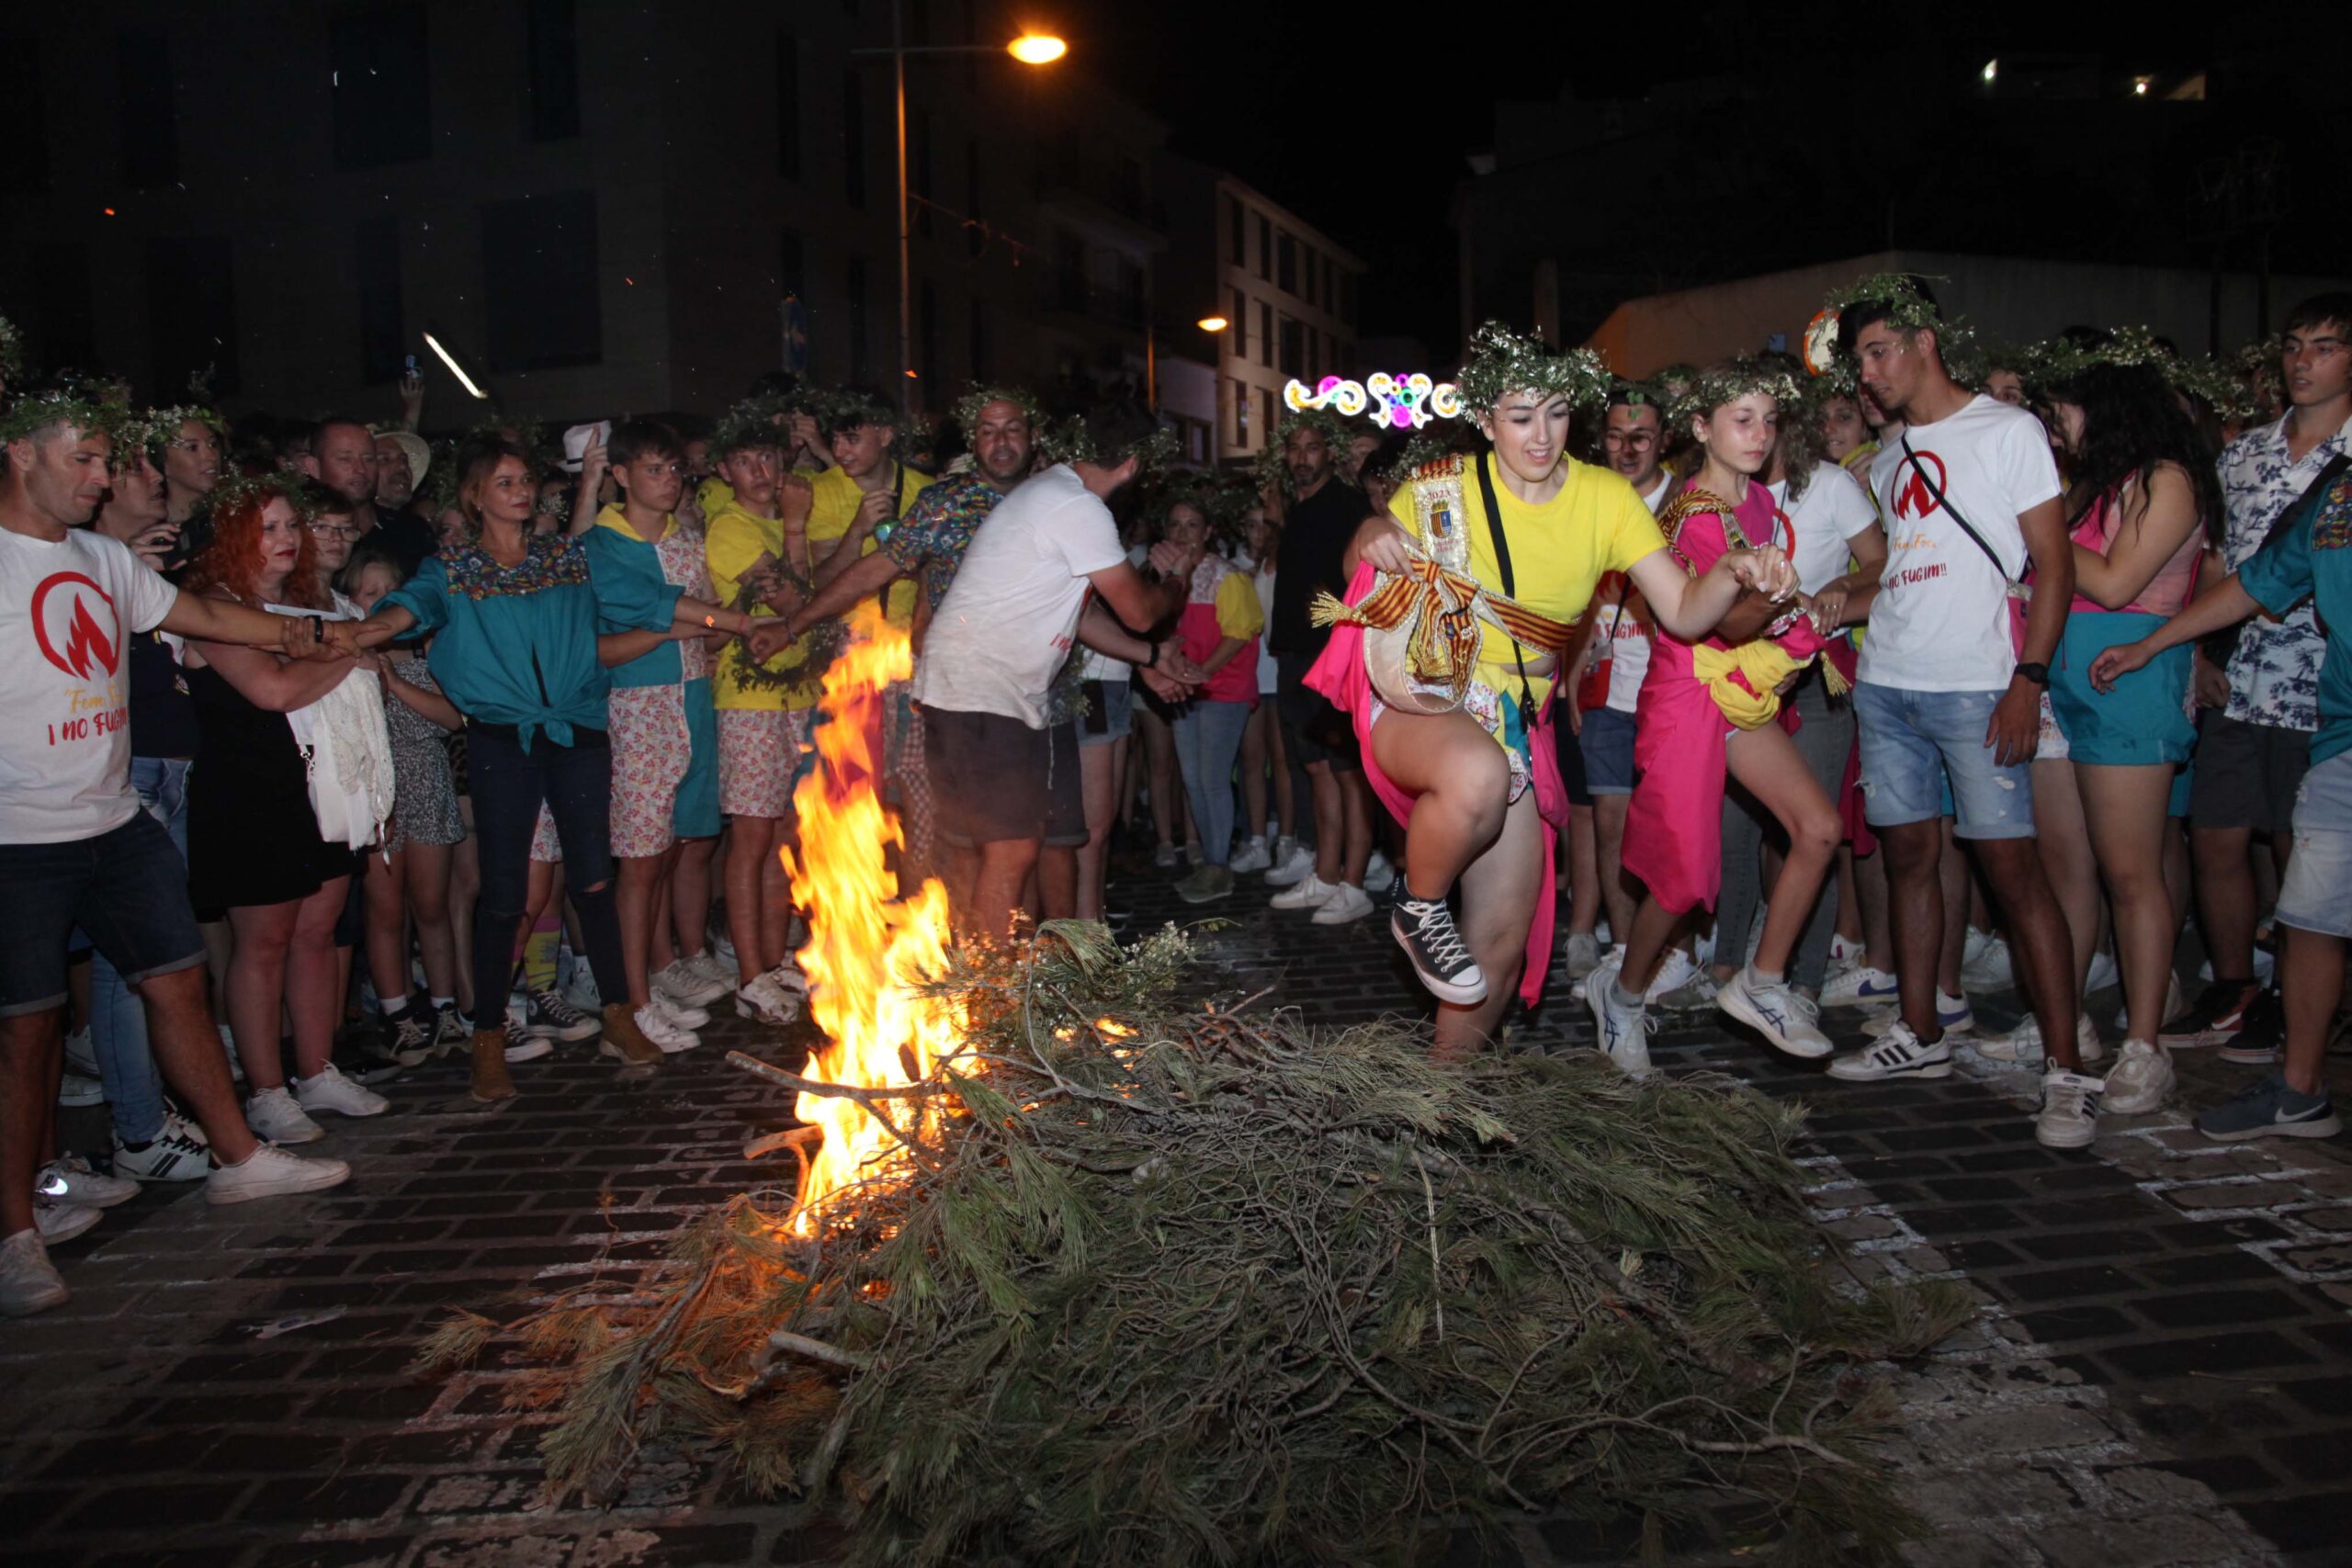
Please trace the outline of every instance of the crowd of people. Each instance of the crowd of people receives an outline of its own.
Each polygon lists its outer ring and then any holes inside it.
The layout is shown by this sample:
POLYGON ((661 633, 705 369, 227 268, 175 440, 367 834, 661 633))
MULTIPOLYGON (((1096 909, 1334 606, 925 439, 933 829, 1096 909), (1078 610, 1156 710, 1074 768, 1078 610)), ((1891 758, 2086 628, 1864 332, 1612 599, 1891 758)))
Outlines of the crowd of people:
POLYGON ((2190 362, 2141 332, 2081 329, 2015 353, 1978 345, 1917 278, 1874 277, 1833 299, 1796 355, 1764 352, 1635 381, 1490 323, 1457 378, 1465 417, 1405 437, 1315 409, 1292 415, 1252 470, 1182 470, 1159 418, 1127 400, 1054 413, 1021 387, 975 388, 935 429, 873 394, 770 377, 730 410, 423 438, 414 382, 393 421, 227 419, 202 404, 134 410, 119 386, 0 363, 0 622, 31 633, 1 672, 0 913, 0 1312, 37 1312, 66 1295, 45 1251, 148 1183, 198 1182, 220 1203, 332 1187, 347 1166, 288 1149, 388 1108, 381 1078, 448 1052, 485 1105, 516 1095, 515 1067, 571 1045, 641 1071, 697 1044, 713 1009, 787 1025, 806 1000, 788 848, 825 671, 857 627, 900 627, 915 650, 877 741, 902 884, 936 874, 967 936, 992 941, 1027 919, 1113 919, 1105 866, 1122 831, 1202 908, 1261 881, 1279 919, 1386 922, 1437 1005, 1436 1050, 1486 1048, 1562 964, 1611 1062, 1642 1075, 1657 1013, 1702 1006, 1845 1081, 1947 1076, 1957 1043, 2040 1069, 2041 1140, 2087 1145, 2102 1111, 2153 1111, 2173 1089, 2170 1050, 2202 1045, 2272 1071, 2198 1123, 2217 1139, 2337 1130, 2319 1072, 2352 925, 2352 295, 2305 301, 2241 375, 2190 362), (105 1103, 113 1127, 107 1170, 59 1146, 56 1107, 105 1103), (2006 1035, 1978 1032, 1966 991, 2016 984, 2032 1012, 2006 1035), (2125 998, 2113 1063, 2081 998, 2119 980, 2125 998), (1821 1008, 1871 1008, 1868 1046, 1837 1055, 1821 1008), (2173 960, 2192 923, 2211 965, 2187 1001, 2173 960))

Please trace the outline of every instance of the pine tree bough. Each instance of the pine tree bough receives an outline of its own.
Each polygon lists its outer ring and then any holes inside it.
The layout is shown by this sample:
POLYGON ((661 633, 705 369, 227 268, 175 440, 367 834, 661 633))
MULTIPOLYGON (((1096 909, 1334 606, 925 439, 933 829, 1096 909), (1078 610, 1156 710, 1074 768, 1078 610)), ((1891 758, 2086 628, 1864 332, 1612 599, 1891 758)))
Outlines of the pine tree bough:
MULTIPOLYGON (((1890 1562, 1913 1527, 1871 1444, 1894 1410, 1878 1361, 1932 1346, 1973 1313, 1955 1288, 1859 1281, 1806 1213, 1790 1151, 1801 1113, 1709 1076, 1635 1083, 1595 1055, 1434 1061, 1422 1026, 1399 1021, 1339 1030, 1197 1007, 1192 944, 1172 929, 1121 953, 1094 927, 1055 924, 1026 953, 963 954, 939 986, 965 1002, 970 1043, 914 1095, 875 1095, 866 1111, 899 1110, 888 1154, 806 1217, 779 1191, 741 1194, 687 1235, 658 1302, 620 1306, 564 1298, 514 1325, 468 1315, 437 1338, 443 1362, 513 1347, 539 1364, 515 1398, 558 1414, 545 1450, 554 1492, 609 1497, 649 1444, 723 1451, 759 1491, 808 1495, 850 1521, 853 1562, 940 1563, 992 1557, 1102 1564, 1404 1561, 1461 1517, 1497 1527, 1525 1506, 1673 1517, 1732 1492, 1772 1513, 1779 1562, 1890 1562)), ((763 1079, 808 1089, 804 1077, 745 1057, 763 1079)))

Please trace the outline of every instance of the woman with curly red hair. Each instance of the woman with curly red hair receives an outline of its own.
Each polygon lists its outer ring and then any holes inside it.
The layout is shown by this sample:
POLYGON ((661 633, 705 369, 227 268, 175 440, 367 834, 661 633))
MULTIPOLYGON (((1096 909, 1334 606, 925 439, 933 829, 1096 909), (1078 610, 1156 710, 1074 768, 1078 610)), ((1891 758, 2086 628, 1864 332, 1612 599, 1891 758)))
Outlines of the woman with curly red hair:
MULTIPOLYGON (((256 1133, 276 1144, 303 1143, 324 1135, 310 1112, 378 1115, 388 1102, 338 1073, 330 1059, 340 1003, 333 935, 358 856, 347 843, 323 836, 311 796, 309 766, 288 715, 320 701, 347 681, 373 682, 373 661, 296 662, 261 649, 193 641, 184 658, 203 744, 187 783, 190 893, 198 912, 226 911, 234 940, 224 987, 225 1010, 251 1092, 245 1115, 256 1133), (280 1006, 292 1023, 295 1073, 290 1087, 280 1050, 280 1006)), ((212 540, 192 564, 183 591, 242 604, 326 612, 332 605, 317 570, 314 542, 296 504, 300 480, 226 481, 215 491, 212 540)))

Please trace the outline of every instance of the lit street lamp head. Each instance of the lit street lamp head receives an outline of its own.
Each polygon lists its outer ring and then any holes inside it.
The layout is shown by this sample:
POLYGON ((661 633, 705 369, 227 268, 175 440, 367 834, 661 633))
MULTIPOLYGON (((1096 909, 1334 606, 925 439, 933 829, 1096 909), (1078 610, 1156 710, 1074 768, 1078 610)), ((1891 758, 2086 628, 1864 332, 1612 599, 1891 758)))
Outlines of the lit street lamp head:
POLYGON ((1056 36, 1038 34, 1023 34, 1008 44, 1008 51, 1015 60, 1026 64, 1042 65, 1057 61, 1067 54, 1069 46, 1065 40, 1056 36))
POLYGON ((1204 333, 1214 333, 1225 331, 1229 324, 1227 319, 1220 315, 1210 315, 1200 319, 1195 325, 1204 333))

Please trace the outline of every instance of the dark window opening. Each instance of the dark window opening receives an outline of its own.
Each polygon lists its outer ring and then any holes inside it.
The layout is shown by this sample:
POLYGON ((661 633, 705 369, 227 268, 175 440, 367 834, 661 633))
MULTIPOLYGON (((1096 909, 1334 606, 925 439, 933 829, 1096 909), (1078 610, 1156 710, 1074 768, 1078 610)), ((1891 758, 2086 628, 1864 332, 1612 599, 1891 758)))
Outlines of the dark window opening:
POLYGON ((854 67, 844 78, 842 175, 845 198, 853 208, 863 209, 866 202, 865 116, 863 75, 854 67))
POLYGON ((1270 218, 1261 213, 1257 220, 1258 242, 1257 274, 1261 280, 1271 280, 1273 248, 1272 229, 1270 218))
POLYGON ((1262 367, 1272 367, 1274 362, 1275 334, 1274 313, 1271 305, 1261 301, 1259 305, 1260 335, 1259 347, 1260 361, 1262 367))
POLYGON ((1306 367, 1305 333, 1300 322, 1285 315, 1280 324, 1279 370, 1284 377, 1295 379, 1304 379, 1306 367))
POLYGON ((1230 330, 1232 336, 1232 352, 1237 358, 1247 359, 1250 343, 1250 329, 1248 316, 1248 299, 1243 289, 1236 286, 1232 290, 1232 312, 1230 320, 1230 330))
POLYGON ((356 239, 362 377, 367 383, 379 384, 395 380, 402 371, 408 351, 406 347, 398 224, 395 218, 386 216, 365 219, 357 224, 356 239))
POLYGON ((365 168, 430 157, 431 148, 426 8, 419 3, 376 6, 335 16, 329 24, 334 153, 338 168, 365 168))
POLYGON ((481 209, 490 368, 495 372, 521 372, 599 364, 602 355, 596 201, 593 191, 571 191, 486 205, 481 209))
POLYGON ((123 140, 121 166, 124 182, 134 188, 150 189, 171 185, 179 179, 179 149, 174 96, 175 86, 168 34, 158 32, 124 34, 118 39, 118 64, 123 140))
POLYGON ((1243 206, 1238 197, 1228 195, 1226 198, 1227 220, 1228 232, 1229 264, 1237 267, 1246 265, 1246 222, 1243 206))
POLYGON ((1297 274, 1297 244, 1291 235, 1283 233, 1278 239, 1275 285, 1285 292, 1295 295, 1299 292, 1297 274))
POLYGON ((534 142, 577 137, 582 132, 578 60, 578 23, 575 0, 527 0, 526 56, 528 66, 529 137, 534 142))

